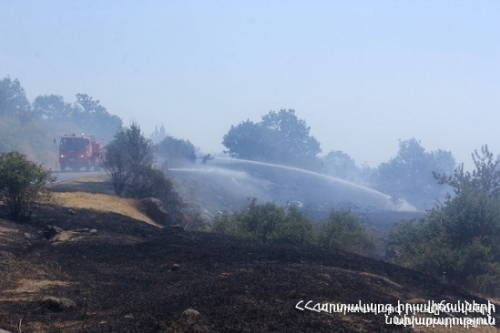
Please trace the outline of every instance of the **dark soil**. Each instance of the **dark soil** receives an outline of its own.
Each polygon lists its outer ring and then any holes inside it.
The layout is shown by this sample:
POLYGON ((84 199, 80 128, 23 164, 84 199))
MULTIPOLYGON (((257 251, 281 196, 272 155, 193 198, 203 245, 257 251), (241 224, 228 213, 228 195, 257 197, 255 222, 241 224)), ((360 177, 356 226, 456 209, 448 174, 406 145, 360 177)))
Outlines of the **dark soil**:
POLYGON ((30 222, 21 224, 0 220, 0 328, 15 332, 269 332, 373 332, 412 331, 408 328, 386 324, 384 314, 334 314, 295 309, 300 300, 327 303, 390 303, 434 300, 487 302, 423 274, 383 262, 348 253, 290 246, 264 246, 213 233, 189 232, 173 227, 162 229, 116 214, 63 208, 48 206, 30 222), (39 300, 45 296, 64 297, 76 302, 77 308, 57 312, 44 306, 39 300), (74 230, 72 238, 53 242, 42 237, 45 225, 55 225, 65 230, 74 230), (37 290, 22 289, 27 280, 61 281, 66 284, 53 284, 37 290), (92 235, 83 228, 97 228, 97 234, 92 235), (184 313, 188 308, 198 311, 199 315, 184 313))

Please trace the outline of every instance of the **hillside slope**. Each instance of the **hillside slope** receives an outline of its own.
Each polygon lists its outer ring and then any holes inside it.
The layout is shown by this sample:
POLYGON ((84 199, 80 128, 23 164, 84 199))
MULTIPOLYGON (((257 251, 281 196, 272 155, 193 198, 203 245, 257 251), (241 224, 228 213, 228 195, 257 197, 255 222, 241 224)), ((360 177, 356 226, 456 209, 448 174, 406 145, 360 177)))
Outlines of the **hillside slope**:
MULTIPOLYGON (((297 303, 302 309, 306 302, 337 303, 414 303, 445 300, 450 302, 465 301, 487 302, 453 286, 443 284, 428 276, 386 263, 347 253, 289 246, 274 247, 264 246, 217 234, 184 231, 175 227, 161 228, 120 213, 79 207, 48 205, 29 225, 0 220, 0 328, 13 332, 369 332, 412 331, 412 328, 386 324, 385 314, 357 313, 353 314, 330 313, 296 309, 297 303), (56 225, 65 231, 48 240, 43 235, 48 224, 56 225), (66 306, 55 306, 47 302, 47 295, 74 301, 66 306)), ((481 328, 476 331, 496 331, 496 328, 481 328)), ((441 328, 432 331, 450 331, 441 328)))

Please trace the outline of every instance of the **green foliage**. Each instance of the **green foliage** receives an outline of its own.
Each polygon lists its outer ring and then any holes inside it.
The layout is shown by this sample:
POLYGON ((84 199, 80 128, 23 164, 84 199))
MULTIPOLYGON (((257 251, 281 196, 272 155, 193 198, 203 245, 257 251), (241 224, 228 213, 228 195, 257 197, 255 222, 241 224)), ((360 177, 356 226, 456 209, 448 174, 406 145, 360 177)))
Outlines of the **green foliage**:
POLYGON ((145 138, 142 134, 138 124, 133 123, 129 128, 123 129, 116 133, 114 140, 107 145, 105 150, 104 167, 112 179, 113 186, 116 194, 120 196, 124 194, 127 186, 134 185, 135 188, 141 187, 136 183, 141 179, 148 180, 145 178, 141 178, 147 168, 152 168, 153 162, 153 145, 151 141, 145 138))
POLYGON ((351 181, 357 180, 360 176, 361 172, 360 170, 356 165, 354 160, 347 154, 342 151, 330 151, 326 156, 322 158, 323 163, 326 174, 343 179, 351 181))
POLYGON ((450 186, 454 189, 455 194, 459 195, 463 192, 471 189, 488 194, 488 195, 498 199, 500 198, 500 171, 498 167, 500 160, 494 160, 494 154, 490 152, 487 145, 484 145, 481 150, 481 154, 476 149, 472 155, 472 158, 476 169, 471 172, 464 172, 463 164, 460 165, 453 175, 449 175, 433 172, 434 178, 437 179, 440 184, 446 184, 450 186))
POLYGON ((183 204, 181 198, 174 189, 173 182, 165 176, 163 172, 153 167, 154 159, 153 160, 154 147, 152 141, 144 137, 141 132, 139 125, 133 123, 129 128, 123 129, 116 133, 115 138, 105 149, 104 167, 110 176, 114 187, 115 193, 120 196, 125 196, 139 199, 149 197, 154 197, 160 199, 169 213, 169 219, 180 221, 184 216, 182 212, 183 204))
POLYGON ((36 203, 43 199, 48 197, 48 192, 46 186, 47 182, 53 180, 50 171, 45 169, 40 165, 30 161, 23 155, 16 151, 0 154, 0 201, 5 202, 9 210, 9 215, 14 219, 18 220, 30 217, 33 211, 36 207, 36 203))
POLYGON ((111 140, 111 133, 114 133, 122 127, 122 120, 118 116, 110 114, 105 107, 100 104, 99 100, 95 100, 86 94, 76 94, 77 101, 76 102, 71 113, 71 119, 81 128, 83 133, 94 134, 97 138, 101 138, 107 141, 111 140))
POLYGON ((232 126, 228 133, 224 136, 223 145, 229 149, 225 152, 233 157, 252 160, 272 162, 279 162, 279 158, 276 143, 276 134, 271 130, 253 122, 247 120, 236 126, 232 126))
POLYGON ((334 249, 340 249, 361 254, 366 254, 372 252, 375 248, 375 239, 367 232, 365 227, 360 220, 349 211, 347 210, 340 210, 338 211, 332 211, 327 219, 319 223, 317 230, 317 242, 319 246, 334 249))
POLYGON ((329 218, 314 227, 309 219, 295 207, 280 207, 273 203, 257 204, 255 199, 252 199, 247 207, 242 211, 232 214, 224 213, 216 217, 213 227, 213 231, 254 240, 263 244, 272 244, 287 243, 303 245, 317 245, 321 247, 338 250, 344 250, 362 254, 372 253, 376 246, 373 236, 368 233, 361 221, 348 211, 335 211, 330 214, 329 218))
POLYGON ((298 119, 294 110, 280 110, 279 112, 271 111, 266 115, 262 117, 261 123, 254 123, 249 120, 243 122, 236 126, 232 126, 228 133, 224 136, 223 144, 227 149, 226 153, 234 157, 296 166, 308 168, 315 167, 317 163, 316 158, 317 154, 321 151, 319 142, 314 137, 309 134, 310 129, 303 120, 298 119))
POLYGON ((71 104, 65 102, 62 96, 55 95, 48 95, 40 96, 36 97, 32 104, 32 108, 35 115, 40 119, 52 122, 63 121, 69 120, 71 115, 73 111, 71 104))
POLYGON ((8 77, 0 80, 0 115, 15 115, 19 116, 29 111, 30 109, 30 105, 26 96, 25 92, 20 83, 17 79, 13 80, 8 77))
POLYGON ((158 126, 155 126, 155 131, 150 135, 150 139, 152 140, 154 144, 157 144, 166 138, 166 133, 163 123, 158 129, 158 126))
POLYGON ((427 152, 416 139, 413 138, 408 140, 400 141, 398 154, 388 162, 382 163, 379 167, 375 182, 375 187, 382 192, 387 193, 397 198, 403 198, 421 209, 427 209, 437 200, 445 194, 446 189, 436 183, 432 173, 447 173, 454 170, 455 162, 451 152, 440 150, 432 152, 427 152))
POLYGON ((13 80, 8 77, 0 80, 0 151, 20 151, 30 159, 39 161, 50 167, 57 167, 57 148, 53 142, 65 134, 79 133, 93 134, 100 140, 106 140, 111 139, 113 134, 121 127, 122 122, 119 117, 109 114, 103 106, 91 97, 85 94, 78 94, 76 104, 66 103, 62 96, 52 95, 37 96, 31 105, 26 97, 25 91, 17 79, 13 80))
POLYGON ((166 177, 164 173, 160 170, 156 169, 150 165, 141 165, 133 173, 130 183, 125 188, 125 194, 130 197, 139 199, 149 197, 154 197, 160 199, 169 214, 169 219, 172 221, 181 221, 184 217, 182 210, 184 207, 182 200, 178 193, 174 190, 174 186, 172 181, 166 177))
POLYGON ((399 244, 401 248, 401 255, 395 262, 441 277, 445 276, 447 281, 463 285, 481 292, 496 293, 500 292, 500 207, 498 193, 500 174, 496 169, 496 163, 485 145, 480 155, 476 150, 473 156, 476 168, 472 173, 464 171, 461 165, 452 176, 435 174, 440 183, 452 186, 455 190, 455 196, 449 196, 444 204, 428 212, 427 216, 419 221, 410 221, 401 223, 392 229, 389 236, 390 243, 399 244))
POLYGON ((295 208, 289 208, 280 207, 273 203, 257 204, 255 199, 252 199, 247 207, 243 211, 233 214, 224 213, 215 218, 215 222, 213 227, 213 231, 255 240, 263 244, 275 243, 309 244, 312 240, 312 224, 302 213, 295 208))
POLYGON ((164 160, 164 164, 168 165, 169 167, 181 165, 187 163, 196 163, 195 146, 189 141, 184 140, 175 138, 170 136, 166 136, 157 146, 156 150, 160 158, 164 160))

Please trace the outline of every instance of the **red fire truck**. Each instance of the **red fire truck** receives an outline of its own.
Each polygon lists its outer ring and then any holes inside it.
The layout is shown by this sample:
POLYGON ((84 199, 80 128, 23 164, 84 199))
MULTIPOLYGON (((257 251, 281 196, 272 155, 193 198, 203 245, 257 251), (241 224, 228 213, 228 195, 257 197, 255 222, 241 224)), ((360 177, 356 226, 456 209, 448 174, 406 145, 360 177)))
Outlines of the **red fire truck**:
POLYGON ((61 171, 65 171, 68 167, 75 171, 80 171, 83 167, 87 171, 93 170, 98 171, 101 169, 102 159, 103 159, 104 145, 101 143, 96 141, 93 135, 89 136, 81 135, 82 136, 72 135, 66 135, 60 138, 59 153, 59 163, 61 171))

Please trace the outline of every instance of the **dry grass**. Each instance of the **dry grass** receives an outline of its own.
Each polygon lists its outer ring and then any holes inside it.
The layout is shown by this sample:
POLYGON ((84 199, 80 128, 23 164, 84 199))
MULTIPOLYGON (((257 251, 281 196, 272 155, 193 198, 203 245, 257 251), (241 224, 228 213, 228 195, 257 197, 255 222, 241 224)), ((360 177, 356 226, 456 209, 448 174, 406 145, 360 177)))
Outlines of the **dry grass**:
POLYGON ((13 235, 15 235, 19 233, 19 231, 18 230, 13 228, 0 220, 0 247, 4 246, 15 241, 13 235))
MULTIPOLYGON (((16 287, 12 289, 3 290, 3 293, 18 294, 31 293, 31 294, 45 291, 54 287, 67 287, 72 285, 72 282, 52 280, 28 279, 20 279, 16 287)), ((5 300, 1 298, 0 299, 5 300)))
POLYGON ((104 212, 114 212, 129 217, 133 219, 142 221, 148 224, 161 228, 163 227, 153 221, 141 212, 140 204, 136 199, 122 198, 111 195, 98 193, 78 192, 61 192, 57 193, 54 193, 54 198, 59 205, 69 208, 88 209, 104 212))

